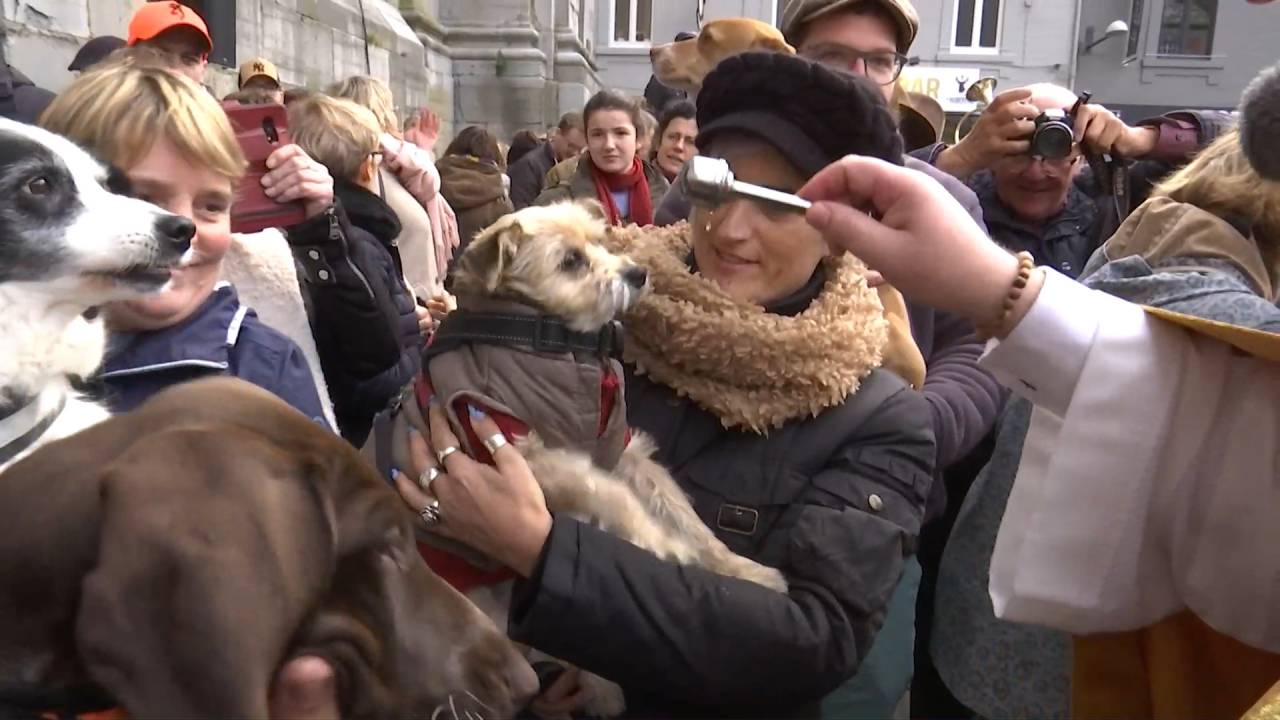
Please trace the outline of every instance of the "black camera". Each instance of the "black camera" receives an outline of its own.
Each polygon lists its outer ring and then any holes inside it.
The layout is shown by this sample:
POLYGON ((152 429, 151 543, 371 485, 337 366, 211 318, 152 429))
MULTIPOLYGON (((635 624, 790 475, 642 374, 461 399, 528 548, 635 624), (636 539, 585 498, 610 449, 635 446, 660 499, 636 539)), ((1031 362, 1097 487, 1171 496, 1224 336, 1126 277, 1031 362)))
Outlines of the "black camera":
POLYGON ((1053 159, 1066 157, 1070 154, 1074 141, 1073 117, 1062 109, 1044 110, 1034 121, 1035 127, 1030 139, 1030 155, 1053 159))

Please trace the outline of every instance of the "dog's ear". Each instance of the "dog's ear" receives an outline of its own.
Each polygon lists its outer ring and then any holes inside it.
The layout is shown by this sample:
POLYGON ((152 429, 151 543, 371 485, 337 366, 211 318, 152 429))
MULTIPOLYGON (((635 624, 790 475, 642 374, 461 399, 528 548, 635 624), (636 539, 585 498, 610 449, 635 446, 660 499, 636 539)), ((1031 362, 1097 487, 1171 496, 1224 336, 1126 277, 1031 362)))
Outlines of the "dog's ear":
POLYGON ((766 40, 767 49, 773 51, 785 54, 792 55, 796 54, 796 49, 782 39, 771 37, 766 40))
POLYGON ((515 258, 519 242, 524 233, 519 221, 514 215, 508 215, 478 234, 459 259, 455 284, 460 289, 479 290, 487 294, 496 291, 506 270, 515 258))
MULTIPOLYGON (((706 24, 701 28, 698 34, 694 39, 698 46, 700 51, 712 51, 715 49, 717 42, 717 28, 714 22, 706 24)), ((705 55, 710 53, 704 52, 705 55)))
POLYGON ((579 206, 586 210, 591 217, 597 220, 607 223, 609 221, 607 213, 603 205, 597 200, 593 198, 584 198, 576 201, 579 206))
POLYGON ((326 587, 335 557, 334 507, 322 508, 308 471, 279 450, 246 433, 228 437, 201 427, 163 432, 144 437, 103 471, 100 542, 96 566, 84 578, 76 625, 77 647, 88 674, 135 717, 266 717, 269 682, 299 623, 326 587), (253 607, 271 608, 270 612, 244 614, 253 607), (200 513, 186 512, 198 502, 200 513))

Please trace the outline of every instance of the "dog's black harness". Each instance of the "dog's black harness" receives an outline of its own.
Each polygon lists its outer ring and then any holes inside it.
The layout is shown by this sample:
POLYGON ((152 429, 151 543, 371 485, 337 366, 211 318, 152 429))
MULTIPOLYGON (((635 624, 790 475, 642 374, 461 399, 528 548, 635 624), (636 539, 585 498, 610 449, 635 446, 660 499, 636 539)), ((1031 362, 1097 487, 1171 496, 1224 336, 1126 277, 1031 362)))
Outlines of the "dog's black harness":
POLYGON ((0 410, 0 465, 6 463, 34 445, 53 424, 65 408, 66 398, 65 392, 59 399, 55 407, 43 416, 39 414, 42 396, 38 396, 23 405, 7 410, 0 410))
POLYGON ((620 357, 622 348, 622 332, 619 323, 610 322, 596 332, 590 333, 571 330, 561 321, 548 315, 525 315, 456 310, 447 315, 433 335, 424 355, 424 361, 469 343, 531 347, 535 352, 584 354, 596 357, 620 357))

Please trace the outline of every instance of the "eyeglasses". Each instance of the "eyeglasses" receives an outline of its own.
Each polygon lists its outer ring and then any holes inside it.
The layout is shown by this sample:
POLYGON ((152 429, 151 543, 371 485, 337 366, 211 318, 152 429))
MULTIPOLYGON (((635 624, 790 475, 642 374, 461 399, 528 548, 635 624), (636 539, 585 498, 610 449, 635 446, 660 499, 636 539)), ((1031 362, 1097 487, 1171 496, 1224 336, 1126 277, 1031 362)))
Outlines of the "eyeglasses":
POLYGON ((370 152, 370 156, 374 161, 375 168, 374 171, 377 177, 379 197, 384 201, 386 200, 386 192, 383 177, 380 168, 385 158, 385 153, 381 149, 370 152))
POLYGON ((862 52, 846 48, 834 47, 825 47, 807 55, 812 60, 837 70, 859 74, 880 85, 889 85, 897 80, 905 66, 918 64, 918 58, 910 58, 897 52, 887 51, 862 52))

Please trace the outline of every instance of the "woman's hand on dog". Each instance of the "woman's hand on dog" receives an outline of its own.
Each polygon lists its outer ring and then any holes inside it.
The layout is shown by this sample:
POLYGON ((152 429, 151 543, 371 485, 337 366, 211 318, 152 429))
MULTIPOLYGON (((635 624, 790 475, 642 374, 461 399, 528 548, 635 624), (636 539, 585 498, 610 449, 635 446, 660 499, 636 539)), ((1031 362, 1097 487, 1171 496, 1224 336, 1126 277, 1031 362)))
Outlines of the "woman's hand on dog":
MULTIPOLYGON (((430 440, 411 431, 410 448, 413 465, 409 474, 397 473, 395 480, 402 499, 418 513, 434 499, 438 500, 441 520, 432 530, 463 543, 500 562, 526 578, 532 575, 550 532, 552 521, 541 489, 521 454, 509 444, 494 452, 495 468, 479 463, 459 451, 446 457, 444 472, 430 484, 431 496, 417 487, 416 480, 423 472, 438 465, 436 458, 437 449, 460 446, 442 409, 434 404, 430 409, 430 440)), ((488 416, 473 414, 472 425, 480 439, 502 432, 488 416)))
POLYGON ((269 171, 261 179, 265 195, 281 203, 301 201, 307 218, 316 216, 328 209, 334 203, 334 181, 327 168, 313 159, 299 146, 291 144, 279 148, 269 155, 266 162, 269 171))

